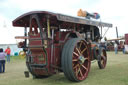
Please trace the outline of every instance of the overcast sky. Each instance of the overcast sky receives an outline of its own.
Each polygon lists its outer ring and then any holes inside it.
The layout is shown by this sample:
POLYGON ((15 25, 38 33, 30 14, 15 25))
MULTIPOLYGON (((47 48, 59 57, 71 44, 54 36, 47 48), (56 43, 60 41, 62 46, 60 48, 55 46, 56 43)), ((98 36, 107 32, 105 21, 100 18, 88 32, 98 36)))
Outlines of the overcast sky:
MULTIPOLYGON (((109 29, 109 30, 106 35, 107 38, 116 38, 116 32, 115 27, 118 26, 119 36, 123 36, 126 33, 128 33, 128 25, 127 26, 128 15, 127 17, 128 13, 127 9, 128 7, 128 1, 126 0, 0 0, 0 44, 3 44, 16 43, 16 41, 14 38, 14 37, 20 35, 18 36, 23 35, 23 29, 21 28, 17 28, 12 26, 12 21, 19 16, 27 12, 37 10, 42 10, 49 11, 66 14, 68 15, 75 16, 77 15, 77 12, 80 8, 87 11, 91 13, 96 12, 97 12, 100 14, 102 22, 108 22, 113 24, 113 28, 109 29)), ((105 29, 102 31, 106 31, 106 27, 105 29)))

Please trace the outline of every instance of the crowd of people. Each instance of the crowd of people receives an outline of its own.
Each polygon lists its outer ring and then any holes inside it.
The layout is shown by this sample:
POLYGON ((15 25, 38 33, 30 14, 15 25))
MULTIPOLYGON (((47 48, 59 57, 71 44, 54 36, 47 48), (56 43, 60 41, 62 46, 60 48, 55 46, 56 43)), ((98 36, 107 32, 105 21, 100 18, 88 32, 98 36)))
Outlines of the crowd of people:
POLYGON ((4 73, 5 71, 5 62, 6 64, 5 56, 7 56, 7 62, 10 62, 10 58, 11 48, 10 50, 9 45, 5 51, 4 52, 3 48, 0 48, 0 73, 4 73))
POLYGON ((102 41, 101 46, 104 47, 106 51, 115 51, 115 54, 118 54, 118 51, 122 51, 123 54, 128 53, 128 45, 124 43, 126 42, 124 41, 119 41, 115 40, 114 42, 110 41, 112 42, 108 41, 110 42, 103 42, 102 41))
POLYGON ((118 54, 118 51, 119 49, 118 49, 120 45, 120 50, 121 48, 123 54, 127 53, 126 52, 125 47, 125 42, 121 42, 119 46, 118 42, 115 41, 114 46, 115 54, 118 54))

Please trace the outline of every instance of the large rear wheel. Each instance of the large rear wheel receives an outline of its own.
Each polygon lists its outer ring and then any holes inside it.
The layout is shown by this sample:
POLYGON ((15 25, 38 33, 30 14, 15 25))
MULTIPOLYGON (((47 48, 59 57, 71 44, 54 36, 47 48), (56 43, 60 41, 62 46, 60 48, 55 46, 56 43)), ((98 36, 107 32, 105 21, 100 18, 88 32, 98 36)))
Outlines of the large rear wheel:
POLYGON ((90 64, 91 64, 90 60, 89 49, 87 44, 85 40, 83 39, 77 38, 73 38, 75 39, 68 40, 64 46, 63 48, 61 61, 62 63, 62 68, 66 77, 70 80, 73 81, 81 81, 87 78, 89 70, 90 70, 90 64))

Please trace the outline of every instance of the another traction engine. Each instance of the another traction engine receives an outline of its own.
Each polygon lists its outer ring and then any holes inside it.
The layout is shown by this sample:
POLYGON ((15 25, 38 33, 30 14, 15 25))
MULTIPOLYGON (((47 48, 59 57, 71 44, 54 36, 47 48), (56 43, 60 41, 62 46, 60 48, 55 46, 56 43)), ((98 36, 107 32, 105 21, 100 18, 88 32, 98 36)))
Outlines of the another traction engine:
POLYGON ((107 56, 106 51, 103 47, 102 48, 98 42, 101 38, 99 31, 99 28, 106 27, 112 27, 112 24, 95 21, 92 20, 79 17, 74 17, 56 13, 54 13, 46 11, 33 11, 22 15, 17 18, 13 21, 13 26, 18 27, 24 27, 24 36, 17 36, 14 38, 19 39, 24 39, 24 41, 18 43, 18 47, 23 48, 23 49, 26 53, 26 64, 29 71, 35 78, 43 78, 48 77, 59 72, 64 72, 64 74, 69 80, 74 81, 80 81, 86 79, 90 70, 91 62, 93 60, 98 60, 98 65, 100 69, 104 69, 106 66, 107 60, 107 56))

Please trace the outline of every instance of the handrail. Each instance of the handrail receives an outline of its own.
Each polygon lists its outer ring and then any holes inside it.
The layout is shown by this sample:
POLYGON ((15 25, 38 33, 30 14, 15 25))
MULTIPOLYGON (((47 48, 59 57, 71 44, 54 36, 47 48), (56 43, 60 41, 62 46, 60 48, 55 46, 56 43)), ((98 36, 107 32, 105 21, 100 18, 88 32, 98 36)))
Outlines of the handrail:
POLYGON ((29 37, 27 36, 15 36, 15 39, 29 39, 29 37))
MULTIPOLYGON (((23 39, 36 40, 43 40, 41 39, 43 38, 31 38, 27 36, 16 36, 15 39, 23 39)), ((43 39, 44 40, 49 40, 47 39, 43 39)))

